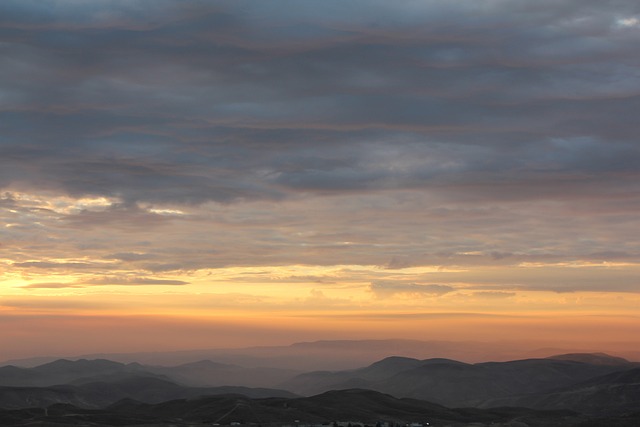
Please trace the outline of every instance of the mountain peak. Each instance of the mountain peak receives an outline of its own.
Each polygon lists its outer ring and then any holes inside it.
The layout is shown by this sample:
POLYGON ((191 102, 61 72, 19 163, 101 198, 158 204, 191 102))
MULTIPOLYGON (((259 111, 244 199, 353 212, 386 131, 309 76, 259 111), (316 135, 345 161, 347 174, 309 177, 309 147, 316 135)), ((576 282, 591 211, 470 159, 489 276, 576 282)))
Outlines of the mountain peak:
POLYGON ((63 359, 60 359, 32 368, 39 371, 44 371, 66 369, 90 369, 88 368, 99 369, 116 368, 124 366, 122 363, 112 361, 104 359, 96 359, 92 360, 84 359, 73 360, 63 359))
POLYGON ((234 365, 221 363, 212 361, 207 359, 198 361, 187 363, 177 366, 183 368, 206 369, 223 369, 238 368, 238 366, 234 365))
POLYGON ((609 355, 605 353, 570 353, 568 354, 563 354, 547 357, 547 359, 570 361, 592 364, 593 365, 620 366, 629 365, 633 363, 623 358, 609 355))
POLYGON ((406 357, 400 356, 390 356, 378 361, 373 363, 371 366, 388 365, 416 365, 420 363, 420 360, 413 358, 406 357))

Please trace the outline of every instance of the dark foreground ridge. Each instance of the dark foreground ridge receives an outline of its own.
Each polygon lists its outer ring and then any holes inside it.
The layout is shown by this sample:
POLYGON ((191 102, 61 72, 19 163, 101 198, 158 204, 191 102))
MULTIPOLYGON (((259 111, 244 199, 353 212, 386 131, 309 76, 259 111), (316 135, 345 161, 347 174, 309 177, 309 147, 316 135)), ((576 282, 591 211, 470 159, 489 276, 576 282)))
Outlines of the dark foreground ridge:
POLYGON ((280 426, 383 426, 411 426, 491 427, 587 427, 593 425, 622 426, 637 426, 640 419, 640 414, 604 419, 589 418, 571 411, 540 411, 521 408, 465 409, 451 409, 431 403, 412 399, 399 399, 375 391, 354 389, 328 392, 313 397, 289 399, 281 398, 252 399, 239 395, 222 395, 169 401, 157 404, 147 404, 127 399, 100 410, 90 410, 67 404, 55 404, 48 407, 0 411, 0 425, 7 426, 164 426, 241 425, 271 427, 280 426))

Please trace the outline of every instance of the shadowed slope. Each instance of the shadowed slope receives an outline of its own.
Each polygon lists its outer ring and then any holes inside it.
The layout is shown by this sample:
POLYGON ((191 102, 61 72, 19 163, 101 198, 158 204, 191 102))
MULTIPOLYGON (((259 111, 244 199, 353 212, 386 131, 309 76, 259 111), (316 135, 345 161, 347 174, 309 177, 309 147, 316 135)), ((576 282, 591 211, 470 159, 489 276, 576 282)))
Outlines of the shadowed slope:
POLYGON ((436 402, 448 406, 475 406, 488 399, 546 391, 568 386, 602 375, 624 369, 625 365, 609 364, 591 364, 568 360, 544 359, 531 359, 508 362, 495 362, 470 364, 442 358, 422 360, 403 358, 388 358, 362 369, 332 372, 321 371, 304 374, 282 384, 283 388, 305 395, 317 394, 334 389, 347 389, 356 386, 374 390, 400 397, 408 397, 436 402))
POLYGON ((640 368, 635 368, 628 370, 609 374, 590 379, 586 381, 549 392, 515 396, 498 399, 491 399, 482 403, 481 407, 504 406, 524 406, 537 409, 553 410, 560 409, 568 409, 591 415, 614 415, 628 413, 637 410, 640 406, 640 368))

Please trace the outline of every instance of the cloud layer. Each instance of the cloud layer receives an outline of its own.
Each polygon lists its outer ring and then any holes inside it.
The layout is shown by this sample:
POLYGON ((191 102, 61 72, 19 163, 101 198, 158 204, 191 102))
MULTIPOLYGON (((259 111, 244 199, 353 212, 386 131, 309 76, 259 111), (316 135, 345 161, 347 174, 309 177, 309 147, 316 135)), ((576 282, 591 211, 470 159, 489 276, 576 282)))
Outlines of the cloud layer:
POLYGON ((635 50, 640 37, 636 21, 640 8, 631 1, 602 4, 566 1, 530 5, 513 0, 475 4, 433 1, 393 8, 379 1, 353 10, 340 2, 268 4, 256 2, 97 2, 78 8, 75 2, 57 2, 56 8, 9 1, 2 4, 2 123, 2 185, 44 188, 78 196, 109 196, 132 202, 194 203, 290 197, 297 192, 313 193, 413 189, 504 199, 605 195, 614 187, 635 187, 640 156, 637 146, 638 62, 635 50))
MULTIPOLYGON (((635 1, 427 1, 385 2, 99 0, 94 2, 8 0, 0 4, 0 167, 1 271, 18 286, 35 291, 108 285, 190 285, 193 277, 220 269, 286 266, 365 266, 371 270, 337 277, 300 273, 315 285, 342 282, 378 298, 451 294, 475 287, 497 297, 518 290, 638 292, 640 181, 640 149, 637 113, 640 109, 639 4, 635 1), (438 268, 441 273, 396 277, 391 273, 416 267, 438 268)), ((280 279, 293 288, 300 280, 280 279)))

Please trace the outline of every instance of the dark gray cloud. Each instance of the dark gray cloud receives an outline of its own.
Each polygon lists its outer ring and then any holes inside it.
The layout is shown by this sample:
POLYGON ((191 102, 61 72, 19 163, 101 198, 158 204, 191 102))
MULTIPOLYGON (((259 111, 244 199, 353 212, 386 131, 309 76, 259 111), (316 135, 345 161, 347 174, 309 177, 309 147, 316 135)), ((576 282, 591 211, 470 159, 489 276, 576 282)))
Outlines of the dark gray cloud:
POLYGON ((64 221, 68 227, 79 228, 106 227, 117 229, 127 230, 145 228, 154 228, 172 221, 172 217, 168 215, 163 215, 141 208, 135 204, 126 204, 114 203, 105 209, 97 210, 92 210, 84 209, 76 213, 69 214, 64 217, 64 221))
POLYGON ((640 9, 633 0, 602 3, 566 0, 558 2, 503 1, 479 4, 434 1, 390 7, 387 3, 295 2, 101 1, 82 5, 60 1, 55 8, 36 2, 2 2, 0 36, 4 42, 0 61, 2 125, 0 185, 46 188, 75 195, 104 195, 130 201, 189 203, 281 198, 292 192, 376 191, 385 189, 414 188, 501 198, 564 198, 579 194, 602 198, 616 183, 637 184, 640 150, 635 143, 639 102, 636 49, 640 34, 632 19, 640 14, 640 9))
POLYGON ((89 263, 67 262, 52 262, 33 261, 29 262, 21 262, 12 264, 14 267, 23 268, 30 268, 53 269, 71 269, 69 270, 78 269, 91 269, 96 268, 96 265, 89 263))

